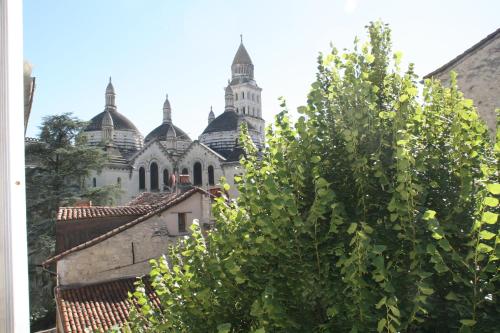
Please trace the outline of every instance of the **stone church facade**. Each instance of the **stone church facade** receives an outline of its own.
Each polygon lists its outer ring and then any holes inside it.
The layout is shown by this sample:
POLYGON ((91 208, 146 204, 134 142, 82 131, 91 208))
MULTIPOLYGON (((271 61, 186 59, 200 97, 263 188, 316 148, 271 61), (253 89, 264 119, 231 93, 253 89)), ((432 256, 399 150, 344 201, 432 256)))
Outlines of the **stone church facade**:
POLYGON ((241 123, 246 123, 250 136, 258 149, 263 146, 265 122, 262 117, 261 89, 254 80, 254 65, 242 41, 231 64, 231 77, 225 90, 225 110, 216 118, 212 108, 209 113, 207 126, 197 140, 193 140, 181 129, 174 125, 172 108, 167 94, 163 107, 163 120, 161 124, 144 137, 130 120, 118 111, 115 102, 116 93, 110 78, 105 94, 105 110, 92 118, 84 133, 90 145, 102 147, 109 156, 109 161, 101 172, 92 174, 86 183, 90 187, 98 187, 115 184, 119 184, 123 191, 121 202, 126 202, 143 192, 171 192, 173 184, 180 174, 189 174, 192 184, 208 190, 217 186, 221 177, 225 177, 227 182, 231 185, 230 196, 238 196, 234 184, 234 177, 242 172, 238 168, 242 150, 238 143, 241 123))

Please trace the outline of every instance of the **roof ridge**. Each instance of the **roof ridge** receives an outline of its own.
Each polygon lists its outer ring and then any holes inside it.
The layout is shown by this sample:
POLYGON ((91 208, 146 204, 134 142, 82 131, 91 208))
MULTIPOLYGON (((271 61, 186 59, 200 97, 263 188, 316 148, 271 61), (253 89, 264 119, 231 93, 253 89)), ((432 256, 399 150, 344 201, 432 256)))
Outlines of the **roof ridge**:
POLYGON ((464 57, 485 45, 496 37, 496 35, 500 34, 500 28, 499 28, 488 35, 484 38, 479 41, 454 58, 438 68, 431 72, 423 76, 423 80, 431 77, 438 73, 443 71, 462 60, 464 57))

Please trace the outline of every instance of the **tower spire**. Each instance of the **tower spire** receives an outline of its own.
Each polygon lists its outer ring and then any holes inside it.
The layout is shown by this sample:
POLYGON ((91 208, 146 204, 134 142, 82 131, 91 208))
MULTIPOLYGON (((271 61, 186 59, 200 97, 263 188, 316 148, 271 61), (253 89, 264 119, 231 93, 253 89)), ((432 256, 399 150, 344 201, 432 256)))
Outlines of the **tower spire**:
POLYGON ((171 112, 171 106, 169 101, 168 94, 166 94, 166 98, 163 107, 163 123, 172 123, 171 112))
POLYGON ((243 36, 244 35, 240 34, 240 43, 243 44, 243 36))
POLYGON ((115 99, 116 94, 111 80, 111 75, 109 78, 109 82, 106 88, 105 95, 105 109, 109 111, 114 110, 116 110, 115 99))
POLYGON ((210 106, 210 110, 208 118, 208 124, 210 124, 215 118, 214 112, 213 111, 212 106, 210 106))

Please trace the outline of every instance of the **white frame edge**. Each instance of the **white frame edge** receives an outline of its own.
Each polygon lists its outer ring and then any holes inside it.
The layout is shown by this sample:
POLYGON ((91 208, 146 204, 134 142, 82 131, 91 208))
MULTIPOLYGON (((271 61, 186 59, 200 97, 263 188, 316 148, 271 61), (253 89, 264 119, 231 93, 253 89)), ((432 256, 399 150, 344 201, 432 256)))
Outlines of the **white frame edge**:
POLYGON ((0 332, 29 332, 29 309, 27 255, 24 159, 24 113, 23 90, 23 49, 22 0, 0 0, 0 332))

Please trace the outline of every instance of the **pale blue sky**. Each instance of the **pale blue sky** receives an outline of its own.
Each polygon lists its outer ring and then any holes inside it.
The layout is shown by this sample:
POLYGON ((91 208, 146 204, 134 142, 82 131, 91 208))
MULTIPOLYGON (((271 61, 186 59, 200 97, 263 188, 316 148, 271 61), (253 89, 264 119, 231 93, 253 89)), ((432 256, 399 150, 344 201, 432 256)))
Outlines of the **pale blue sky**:
POLYGON ((244 37, 244 43, 254 63, 257 83, 262 87, 263 116, 268 123, 279 110, 277 98, 284 95, 291 110, 305 103, 307 92, 315 77, 318 51, 328 51, 330 41, 338 48, 351 47, 355 35, 365 38, 364 26, 371 20, 381 19, 392 26, 394 49, 403 52, 405 61, 415 62, 417 73, 424 75, 442 65, 500 27, 500 1, 432 0, 407 1, 399 0, 254 0, 250 1, 196 0, 73 0, 67 1, 45 0, 24 0, 24 22, 25 58, 33 64, 37 87, 27 136, 36 136, 42 116, 70 111, 86 121, 104 109, 104 89, 111 75, 117 95, 118 110, 134 122, 144 136, 161 123, 164 96, 169 93, 174 122, 196 140, 206 126, 209 109, 212 104, 217 117, 223 111, 224 97, 223 89, 230 75, 230 65, 239 44, 240 32, 244 37))

